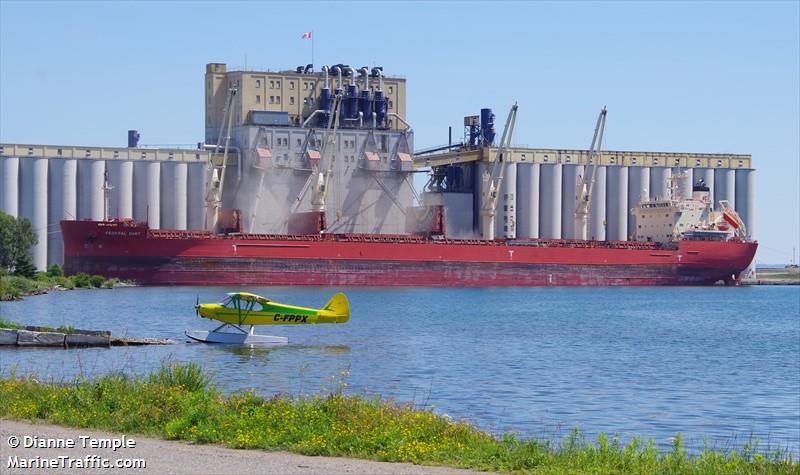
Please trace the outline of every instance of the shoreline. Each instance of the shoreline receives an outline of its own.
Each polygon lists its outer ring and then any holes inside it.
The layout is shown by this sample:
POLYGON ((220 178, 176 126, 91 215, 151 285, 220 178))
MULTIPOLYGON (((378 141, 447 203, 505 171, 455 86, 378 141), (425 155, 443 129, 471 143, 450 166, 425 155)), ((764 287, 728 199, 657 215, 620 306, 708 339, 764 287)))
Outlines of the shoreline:
POLYGON ((49 275, 41 271, 35 278, 31 278, 17 275, 0 275, 0 301, 20 301, 27 297, 47 294, 53 291, 65 291, 99 289, 112 290, 117 288, 138 287, 136 283, 124 281, 114 278, 106 278, 102 276, 90 276, 86 274, 79 274, 67 277, 60 275, 49 275))
MULTIPOLYGON (((177 440, 210 447, 276 452, 364 461, 413 463, 417 465, 520 473, 661 473, 688 474, 702 471, 722 474, 795 473, 799 464, 781 450, 760 452, 750 447, 717 451, 707 448, 692 454, 684 445, 679 432, 670 449, 659 450, 651 439, 634 438, 628 443, 600 434, 595 442, 589 441, 576 429, 561 441, 525 438, 509 433, 498 436, 483 431, 468 422, 390 400, 372 399, 335 392, 313 397, 275 396, 267 398, 250 391, 226 394, 218 391, 207 373, 194 363, 184 365, 175 363, 143 376, 110 374, 90 380, 80 378, 72 382, 46 383, 12 374, 0 381, 0 420, 35 421, 69 427, 80 427, 79 432, 105 431, 122 434, 143 434, 147 438, 177 440)), ((338 472, 336 467, 318 473, 338 472)))

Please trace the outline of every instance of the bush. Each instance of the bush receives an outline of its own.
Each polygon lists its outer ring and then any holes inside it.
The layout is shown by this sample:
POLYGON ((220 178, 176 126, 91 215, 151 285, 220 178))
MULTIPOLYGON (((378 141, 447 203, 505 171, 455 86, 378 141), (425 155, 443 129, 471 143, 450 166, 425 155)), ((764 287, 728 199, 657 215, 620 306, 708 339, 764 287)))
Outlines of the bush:
POLYGON ((113 289, 120 281, 119 279, 115 278, 110 278, 112 279, 105 280, 103 284, 102 283, 102 288, 107 289, 113 289))
POLYGON ((60 277, 64 276, 62 268, 57 264, 53 264, 47 268, 47 274, 51 277, 60 277))
POLYGON ((61 276, 55 276, 52 281, 56 286, 69 290, 75 289, 75 284, 72 280, 67 277, 61 276))
POLYGON ((95 288, 101 288, 105 282, 106 280, 103 276, 99 275, 92 275, 90 280, 91 282, 91 286, 95 288))
POLYGON ((91 280, 91 276, 82 272, 78 274, 71 277, 72 282, 73 282, 75 287, 80 288, 91 288, 92 285, 91 280))

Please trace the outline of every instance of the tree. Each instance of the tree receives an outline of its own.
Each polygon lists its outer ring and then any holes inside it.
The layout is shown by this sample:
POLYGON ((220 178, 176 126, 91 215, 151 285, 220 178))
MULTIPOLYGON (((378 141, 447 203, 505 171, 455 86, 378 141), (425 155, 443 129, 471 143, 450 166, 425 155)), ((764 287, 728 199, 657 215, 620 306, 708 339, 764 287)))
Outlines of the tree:
POLYGON ((28 278, 34 278, 36 275, 36 269, 33 264, 29 253, 21 253, 18 257, 15 263, 14 268, 15 268, 14 272, 16 275, 28 278))
POLYGON ((0 211, 0 267, 8 271, 15 267, 18 260, 22 259, 23 254, 30 262, 30 248, 39 241, 34 232, 30 221, 26 218, 16 218, 0 211))

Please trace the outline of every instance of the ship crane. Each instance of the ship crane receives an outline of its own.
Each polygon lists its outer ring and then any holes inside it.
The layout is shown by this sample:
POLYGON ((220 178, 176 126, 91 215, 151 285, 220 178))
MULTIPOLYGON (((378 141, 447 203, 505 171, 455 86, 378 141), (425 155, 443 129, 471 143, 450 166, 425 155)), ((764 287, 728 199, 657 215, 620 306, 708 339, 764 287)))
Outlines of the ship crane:
POLYGON ((600 154, 607 112, 607 110, 604 106, 598 117, 588 157, 587 171, 583 174, 578 185, 578 194, 576 198, 575 217, 575 226, 578 240, 588 240, 588 221, 594 185, 599 164, 595 163, 595 155, 597 160, 600 160, 600 154), (592 167, 591 178, 587 181, 589 165, 592 167))
POLYGON ((337 94, 334 98, 333 111, 329 119, 328 125, 323 143, 320 162, 316 170, 312 174, 311 179, 312 188, 311 205, 312 211, 325 213, 326 208, 326 199, 330 177, 333 171, 334 159, 333 155, 336 141, 335 137, 339 124, 339 111, 342 100, 341 94, 337 94))
POLYGON ((214 153, 215 155, 219 153, 220 148, 223 147, 223 158, 220 165, 216 164, 212 154, 211 165, 211 169, 205 197, 205 205, 206 211, 204 219, 204 229, 216 230, 219 210, 221 206, 222 196, 230 142, 233 111, 233 103, 237 90, 235 87, 230 87, 228 96, 225 107, 223 111, 223 120, 214 153), (223 144, 223 132, 224 134, 224 147, 223 144))
POLYGON ((505 166, 504 159, 504 154, 509 150, 518 107, 515 103, 510 110, 495 159, 490 171, 484 171, 482 178, 483 191, 481 212, 482 220, 483 240, 494 240, 495 236, 495 218, 498 199, 498 195, 503 179, 505 166))

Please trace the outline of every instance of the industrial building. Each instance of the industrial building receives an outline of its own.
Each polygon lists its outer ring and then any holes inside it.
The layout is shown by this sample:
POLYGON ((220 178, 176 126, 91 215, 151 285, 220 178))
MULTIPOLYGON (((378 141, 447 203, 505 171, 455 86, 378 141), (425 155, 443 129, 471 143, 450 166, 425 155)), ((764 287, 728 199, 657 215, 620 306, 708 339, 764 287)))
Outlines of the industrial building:
MULTIPOLYGON (((414 154, 413 130, 406 120, 406 80, 384 76, 382 68, 360 68, 339 64, 314 71, 310 65, 290 71, 228 71, 224 63, 209 63, 205 75, 205 141, 195 149, 139 149, 133 139, 128 147, 114 148, 16 144, 0 144, 0 211, 31 219, 40 241, 33 250, 35 266, 43 270, 47 264, 62 262, 63 249, 58 222, 62 219, 103 219, 106 215, 145 221, 154 229, 198 229, 207 227, 208 191, 220 187, 222 207, 243 210, 245 232, 292 233, 291 219, 316 208, 312 202, 317 174, 326 171, 324 210, 328 232, 397 234, 412 230, 421 205, 445 204, 446 231, 452 238, 480 236, 481 173, 493 163, 498 150, 486 136, 482 144, 470 139, 441 153, 414 154), (431 168, 432 179, 421 198, 413 186, 413 172, 431 168), (224 187, 215 170, 224 170, 224 187)), ((637 226, 629 211, 643 199, 668 196, 669 176, 678 171, 691 173, 693 182, 703 178, 716 202, 725 199, 741 214, 751 238, 755 229, 755 173, 750 155, 603 151, 596 161, 599 166, 590 214, 588 238, 600 240, 627 240, 637 226)), ((588 151, 514 147, 503 156, 505 168, 497 211, 496 236, 508 238, 575 239, 574 215, 578 180, 588 166, 588 151)), ((481 122, 472 120, 470 128, 481 127, 481 122)))
MULTIPOLYGON (((634 234, 635 221, 629 211, 643 200, 669 197, 669 180, 673 173, 687 173, 692 182, 702 179, 710 189, 715 203, 725 199, 741 215, 751 238, 755 229, 755 174, 751 155, 616 151, 601 151, 589 221, 589 239, 606 240, 626 240, 634 234)), ((585 150, 566 150, 535 148, 512 148, 505 156, 505 173, 498 206, 496 235, 509 238, 577 239, 574 217, 579 178, 587 168, 589 153, 585 150)), ((438 178, 425 198, 445 204, 447 228, 450 235, 469 235, 478 233, 478 211, 481 197, 479 179, 488 164, 494 161, 498 149, 466 145, 445 153, 415 156, 415 168, 431 167, 438 178)))

